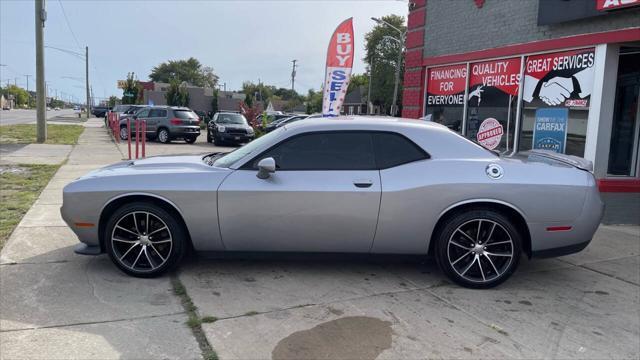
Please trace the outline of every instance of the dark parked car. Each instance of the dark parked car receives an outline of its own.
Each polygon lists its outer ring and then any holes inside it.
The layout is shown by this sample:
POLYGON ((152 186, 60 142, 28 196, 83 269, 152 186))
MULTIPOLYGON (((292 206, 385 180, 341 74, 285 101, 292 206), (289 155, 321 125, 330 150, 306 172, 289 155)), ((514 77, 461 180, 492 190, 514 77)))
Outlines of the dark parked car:
POLYGON ((296 115, 294 116, 293 116, 277 120, 274 121, 268 124, 265 128, 265 132, 270 132, 274 130, 279 127, 286 125, 287 123, 291 123, 297 121, 308 118, 310 116, 308 115, 296 115))
POLYGON ((105 117, 106 112, 110 109, 106 106, 94 106, 96 107, 92 107, 91 112, 94 116, 99 117, 105 117))
POLYGON ((246 119, 242 114, 229 112, 218 112, 208 124, 207 129, 207 141, 217 144, 228 143, 232 143, 236 144, 249 142, 255 138, 255 134, 253 129, 248 123, 246 119))
MULTIPOLYGON (((200 118, 191 109, 184 107, 156 106, 149 106, 138 110, 131 118, 131 122, 130 129, 132 134, 135 134, 135 120, 140 119, 146 121, 146 136, 150 139, 156 139, 162 143, 168 143, 174 139, 183 139, 188 143, 194 143, 200 134, 200 118)), ((121 139, 126 140, 128 136, 127 131, 127 116, 120 119, 120 135, 121 139)))

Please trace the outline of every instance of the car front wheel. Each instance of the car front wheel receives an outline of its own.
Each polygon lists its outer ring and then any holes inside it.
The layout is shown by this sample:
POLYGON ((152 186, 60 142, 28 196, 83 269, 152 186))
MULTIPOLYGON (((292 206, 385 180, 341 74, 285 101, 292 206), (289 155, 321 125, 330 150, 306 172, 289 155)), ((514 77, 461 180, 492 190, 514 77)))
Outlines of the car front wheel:
POLYGON ((196 141, 197 137, 193 136, 187 136, 189 137, 185 137, 185 139, 184 139, 186 143, 191 144, 192 144, 196 141))
POLYGON ((136 202, 122 206, 110 216, 104 233, 105 245, 108 254, 117 267, 127 274, 138 277, 156 277, 176 266, 184 255, 186 234, 182 226, 171 213, 160 207, 151 203, 143 202, 136 202))
POLYGON ((510 277, 517 268, 521 252, 522 240, 519 232, 510 219, 501 213, 490 209, 478 209, 456 214, 451 217, 440 231, 435 239, 436 259, 441 270, 453 281, 463 286, 471 288, 490 288, 498 285, 510 277))
POLYGON ((163 128, 158 131, 158 133, 157 137, 158 141, 165 144, 170 142, 170 135, 168 131, 168 130, 163 128))

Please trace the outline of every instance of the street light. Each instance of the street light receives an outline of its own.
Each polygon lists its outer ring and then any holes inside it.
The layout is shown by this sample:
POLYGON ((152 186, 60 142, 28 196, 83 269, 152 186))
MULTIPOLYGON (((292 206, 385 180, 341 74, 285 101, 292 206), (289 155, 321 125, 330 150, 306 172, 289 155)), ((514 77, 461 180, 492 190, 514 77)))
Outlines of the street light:
POLYGON ((404 44, 406 37, 406 32, 399 29, 393 25, 382 19, 371 17, 372 20, 381 25, 386 25, 395 30, 400 34, 400 39, 390 36, 382 36, 386 39, 391 39, 395 41, 400 45, 396 67, 395 78, 394 92, 393 99, 392 112, 391 110, 392 116, 396 115, 398 107, 397 103, 399 80, 399 76, 403 50, 404 44))

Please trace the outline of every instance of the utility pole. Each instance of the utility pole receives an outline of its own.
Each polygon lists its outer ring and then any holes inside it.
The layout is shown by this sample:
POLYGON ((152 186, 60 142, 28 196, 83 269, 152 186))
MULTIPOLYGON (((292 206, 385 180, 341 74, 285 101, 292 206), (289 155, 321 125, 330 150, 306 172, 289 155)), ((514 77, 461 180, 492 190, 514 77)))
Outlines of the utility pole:
POLYGON ((374 55, 373 52, 370 58, 369 77, 368 85, 367 102, 367 115, 371 114, 372 107, 371 97, 372 81, 373 65, 374 55))
POLYGON ((44 6, 44 0, 35 0, 35 20, 36 54, 36 94, 37 116, 37 143, 43 143, 47 140, 46 117, 45 79, 44 58, 44 27, 47 15, 44 6))
POLYGON ((26 75, 24 75, 26 78, 26 91, 29 92, 29 77, 31 77, 31 75, 24 74, 26 75))
POLYGON ((296 68, 296 64, 297 60, 293 59, 295 60, 292 60, 292 64, 291 83, 292 84, 291 87, 292 91, 295 91, 295 84, 296 68))
POLYGON ((87 104, 86 109, 87 119, 89 118, 91 111, 90 95, 89 80, 89 55, 88 46, 86 46, 85 49, 86 50, 85 57, 85 70, 86 92, 86 100, 87 104))

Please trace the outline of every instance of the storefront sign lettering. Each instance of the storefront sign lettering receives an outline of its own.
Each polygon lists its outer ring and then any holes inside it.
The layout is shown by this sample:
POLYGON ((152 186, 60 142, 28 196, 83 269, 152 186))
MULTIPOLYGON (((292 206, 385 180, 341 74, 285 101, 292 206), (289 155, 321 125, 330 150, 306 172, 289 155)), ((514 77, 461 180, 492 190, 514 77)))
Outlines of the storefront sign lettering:
POLYGON ((464 89, 467 72, 466 65, 449 66, 429 69, 427 89, 427 106, 432 105, 455 105, 464 106, 464 89))
POLYGON ((618 9, 628 7, 636 6, 640 5, 640 0, 597 0, 597 9, 600 11, 606 11, 618 9))

